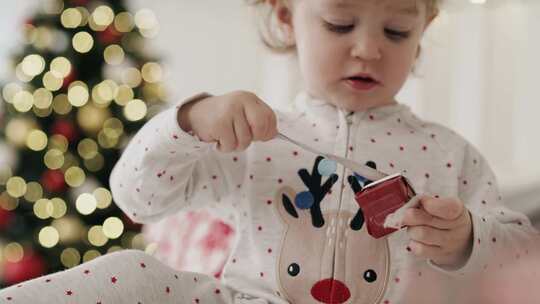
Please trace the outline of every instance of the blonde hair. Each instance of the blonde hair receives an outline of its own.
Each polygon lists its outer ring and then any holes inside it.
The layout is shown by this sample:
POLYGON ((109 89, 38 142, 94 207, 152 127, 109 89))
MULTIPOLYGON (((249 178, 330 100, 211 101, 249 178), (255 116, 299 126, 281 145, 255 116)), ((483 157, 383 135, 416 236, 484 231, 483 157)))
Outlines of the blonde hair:
MULTIPOLYGON (((277 13, 275 8, 275 4, 279 4, 288 6, 289 2, 295 0, 246 0, 247 3, 255 8, 257 12, 259 32, 262 41, 268 49, 276 53, 286 53, 295 50, 296 46, 293 44, 287 43, 283 37, 283 34, 280 30, 278 22, 277 13)), ((431 18, 437 16, 442 0, 417 0, 417 2, 424 2, 427 7, 428 16, 431 18)))

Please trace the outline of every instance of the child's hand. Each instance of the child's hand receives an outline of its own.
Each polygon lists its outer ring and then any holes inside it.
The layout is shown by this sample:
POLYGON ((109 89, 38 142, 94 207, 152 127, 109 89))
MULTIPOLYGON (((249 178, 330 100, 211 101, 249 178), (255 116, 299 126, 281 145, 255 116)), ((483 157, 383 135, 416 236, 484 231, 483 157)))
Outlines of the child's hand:
POLYGON ((246 149, 254 141, 267 141, 273 138, 277 135, 277 124, 275 114, 273 110, 253 93, 241 91, 236 91, 225 95, 210 97, 184 105, 179 111, 178 116, 180 126, 186 131, 191 131, 200 138, 203 142, 217 142, 219 150, 223 152, 242 151, 246 149))
POLYGON ((412 208, 407 211, 402 223, 407 227, 407 232, 411 240, 407 249, 417 256, 430 259, 436 264, 442 266, 457 267, 462 265, 468 257, 472 249, 472 224, 469 212, 464 205, 462 201, 456 198, 450 198, 440 199, 426 196, 420 197, 420 204, 419 208, 412 208))

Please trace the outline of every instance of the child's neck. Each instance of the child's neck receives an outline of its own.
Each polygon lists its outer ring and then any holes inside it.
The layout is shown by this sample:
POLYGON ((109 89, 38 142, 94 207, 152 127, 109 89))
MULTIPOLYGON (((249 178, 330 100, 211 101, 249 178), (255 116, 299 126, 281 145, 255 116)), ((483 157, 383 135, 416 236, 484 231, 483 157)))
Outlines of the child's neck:
POLYGON ((323 98, 311 97, 313 98, 320 101, 320 102, 328 104, 335 107, 340 110, 346 112, 364 112, 375 109, 398 105, 398 101, 394 98, 388 99, 384 101, 367 102, 363 102, 356 100, 350 100, 338 98, 323 98))

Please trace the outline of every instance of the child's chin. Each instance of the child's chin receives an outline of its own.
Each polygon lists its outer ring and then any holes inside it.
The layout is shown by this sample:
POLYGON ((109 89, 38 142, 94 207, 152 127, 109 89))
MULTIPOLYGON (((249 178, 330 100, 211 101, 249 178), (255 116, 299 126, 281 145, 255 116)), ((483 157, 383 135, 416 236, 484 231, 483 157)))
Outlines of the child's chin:
POLYGON ((345 111, 354 112, 361 112, 373 107, 374 107, 374 103, 369 100, 368 98, 357 96, 353 97, 343 98, 337 101, 336 107, 337 107, 345 111))

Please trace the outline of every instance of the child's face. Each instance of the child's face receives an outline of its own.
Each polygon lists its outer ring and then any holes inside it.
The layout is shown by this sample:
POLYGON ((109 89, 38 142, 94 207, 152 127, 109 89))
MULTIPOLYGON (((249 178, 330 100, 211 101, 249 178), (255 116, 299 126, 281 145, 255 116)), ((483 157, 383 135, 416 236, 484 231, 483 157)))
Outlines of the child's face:
POLYGON ((425 29, 431 20, 427 15, 426 5, 416 0, 293 0, 291 10, 292 15, 291 34, 296 44, 301 71, 307 91, 314 96, 328 101, 339 107, 352 111, 361 111, 371 107, 395 103, 394 98, 408 77, 417 58, 419 43, 425 29), (364 87, 366 83, 350 82, 349 77, 364 73, 371 75, 379 82, 371 89, 359 89, 353 83, 364 87))

